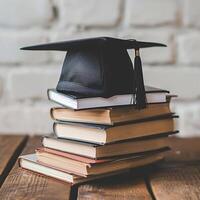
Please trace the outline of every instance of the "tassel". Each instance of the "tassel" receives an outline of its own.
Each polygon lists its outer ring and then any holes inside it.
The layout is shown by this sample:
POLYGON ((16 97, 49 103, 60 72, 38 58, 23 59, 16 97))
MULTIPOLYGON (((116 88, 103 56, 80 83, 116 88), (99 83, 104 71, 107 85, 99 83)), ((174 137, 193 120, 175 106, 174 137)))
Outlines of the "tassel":
POLYGON ((136 55, 135 54, 134 65, 135 78, 136 90, 136 108, 138 109, 142 109, 146 107, 146 96, 144 82, 143 78, 142 65, 141 59, 139 55, 139 50, 136 49, 135 53, 136 55))

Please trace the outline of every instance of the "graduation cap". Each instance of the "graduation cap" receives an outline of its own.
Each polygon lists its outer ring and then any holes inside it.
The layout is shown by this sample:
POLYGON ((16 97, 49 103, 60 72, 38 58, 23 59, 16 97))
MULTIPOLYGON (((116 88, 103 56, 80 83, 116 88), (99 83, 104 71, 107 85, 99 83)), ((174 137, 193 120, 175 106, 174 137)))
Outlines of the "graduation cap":
POLYGON ((20 48, 23 50, 50 50, 67 51, 67 53, 63 65, 59 81, 55 90, 65 94, 72 94, 81 97, 96 97, 98 96, 106 98, 116 95, 127 94, 134 94, 136 98, 136 107, 140 109, 146 107, 146 98, 141 61, 139 53, 139 48, 145 48, 159 46, 161 47, 166 45, 158 43, 137 41, 133 39, 128 40, 106 37, 100 37, 96 38, 92 38, 60 42, 44 44, 20 48), (135 53, 134 68, 127 51, 129 49, 134 49, 135 53))

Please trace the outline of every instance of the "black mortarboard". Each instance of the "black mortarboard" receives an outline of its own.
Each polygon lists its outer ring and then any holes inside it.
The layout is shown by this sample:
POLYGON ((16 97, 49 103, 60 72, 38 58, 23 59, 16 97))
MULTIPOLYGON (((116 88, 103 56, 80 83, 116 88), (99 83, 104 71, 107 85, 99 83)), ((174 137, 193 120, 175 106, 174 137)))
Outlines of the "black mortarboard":
POLYGON ((52 43, 38 45, 21 48, 23 50, 50 50, 67 51, 67 53, 64 61, 60 78, 56 90, 62 93, 76 95, 80 97, 92 97, 99 96, 107 98, 116 95, 132 93, 136 95, 136 106, 143 109, 146 105, 146 99, 142 69, 142 65, 139 53, 139 48, 144 48, 158 46, 167 46, 163 44, 148 42, 143 42, 131 39, 132 40, 126 40, 107 37, 99 37, 97 38, 92 38, 52 43), (135 49, 134 69, 131 60, 126 49, 135 49))

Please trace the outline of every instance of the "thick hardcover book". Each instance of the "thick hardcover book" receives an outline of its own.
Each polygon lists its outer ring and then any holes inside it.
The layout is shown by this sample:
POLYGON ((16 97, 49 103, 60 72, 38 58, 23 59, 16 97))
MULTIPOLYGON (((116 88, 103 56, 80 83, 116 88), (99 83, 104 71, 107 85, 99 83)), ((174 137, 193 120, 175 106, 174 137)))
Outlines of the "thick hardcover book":
POLYGON ((152 117, 165 115, 171 113, 169 106, 169 102, 167 103, 147 104, 147 107, 144 109, 136 109, 135 106, 117 106, 119 107, 93 109, 81 110, 78 111, 71 109, 60 107, 52 108, 50 112, 52 119, 58 121, 64 121, 62 122, 69 121, 74 122, 91 123, 100 124, 111 125, 123 122, 131 121, 136 120, 147 119, 152 117))
MULTIPOLYGON (((31 171, 35 173, 39 173, 39 174, 58 179, 59 180, 71 183, 72 184, 76 184, 89 181, 106 177, 115 175, 129 172, 130 168, 123 170, 118 170, 113 172, 100 174, 98 175, 90 175, 86 177, 81 176, 71 173, 70 173, 58 168, 46 165, 45 164, 38 161, 36 155, 34 154, 27 154, 29 155, 20 156, 19 159, 19 165, 24 169, 30 170, 31 171)), ((164 158, 163 157, 162 155, 154 155, 153 157, 146 159, 140 166, 140 162, 136 167, 147 165, 148 165, 159 162, 160 161, 164 158)))
POLYGON ((161 133, 170 132, 174 131, 174 123, 173 116, 167 116, 158 117, 151 120, 143 120, 136 122, 132 122, 122 123, 115 125, 107 125, 76 123, 67 122, 63 123, 54 123, 54 131, 58 138, 62 138, 67 139, 82 141, 93 143, 102 144, 110 143, 118 141, 126 140, 141 137, 160 134, 161 133))
POLYGON ((77 141, 64 139, 59 139, 55 137, 48 136, 44 137, 42 142, 44 147, 53 149, 61 151, 75 154, 95 159, 106 158, 115 156, 126 155, 136 153, 134 154, 150 151, 155 150, 169 146, 168 139, 169 135, 177 133, 177 131, 174 132, 166 133, 165 133, 155 136, 151 136, 135 139, 122 141, 114 143, 107 144, 105 145, 101 145, 89 143, 77 141))
POLYGON ((164 156, 169 149, 170 148, 163 148, 156 151, 150 152, 139 156, 131 155, 120 157, 120 156, 116 158, 112 159, 103 160, 99 160, 99 162, 94 163, 92 159, 91 158, 92 162, 88 162, 88 161, 89 160, 84 157, 78 156, 81 158, 79 159, 72 159, 71 156, 69 158, 69 154, 61 153, 61 154, 57 151, 59 153, 53 153, 48 151, 44 151, 44 149, 40 149, 36 151, 37 158, 38 162, 39 162, 50 167, 56 168, 66 172, 77 174, 81 176, 98 175, 105 173, 109 173, 111 172, 133 168, 145 165, 147 163, 157 156, 159 155, 164 157, 164 156))
MULTIPOLYGON (((116 95, 109 98, 98 97, 82 98, 81 96, 69 95, 64 94, 59 92, 54 89, 49 89, 47 93, 49 100, 51 100, 63 106, 78 110, 81 109, 95 108, 102 107, 122 106, 123 105, 135 105, 135 95, 133 94, 116 95)), ((167 95, 169 92, 165 90, 146 86, 145 91, 146 89, 146 93, 147 103, 162 103, 167 101, 167 95)))

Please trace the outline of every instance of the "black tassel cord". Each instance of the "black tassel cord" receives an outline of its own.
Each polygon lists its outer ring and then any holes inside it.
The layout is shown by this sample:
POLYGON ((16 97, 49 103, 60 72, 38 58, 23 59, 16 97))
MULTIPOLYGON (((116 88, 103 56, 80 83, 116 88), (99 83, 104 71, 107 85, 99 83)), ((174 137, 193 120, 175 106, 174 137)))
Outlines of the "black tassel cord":
POLYGON ((143 77, 142 64, 141 59, 139 55, 139 50, 136 50, 136 53, 134 61, 134 69, 136 89, 136 108, 138 109, 142 109, 146 107, 146 96, 144 82, 143 77))

